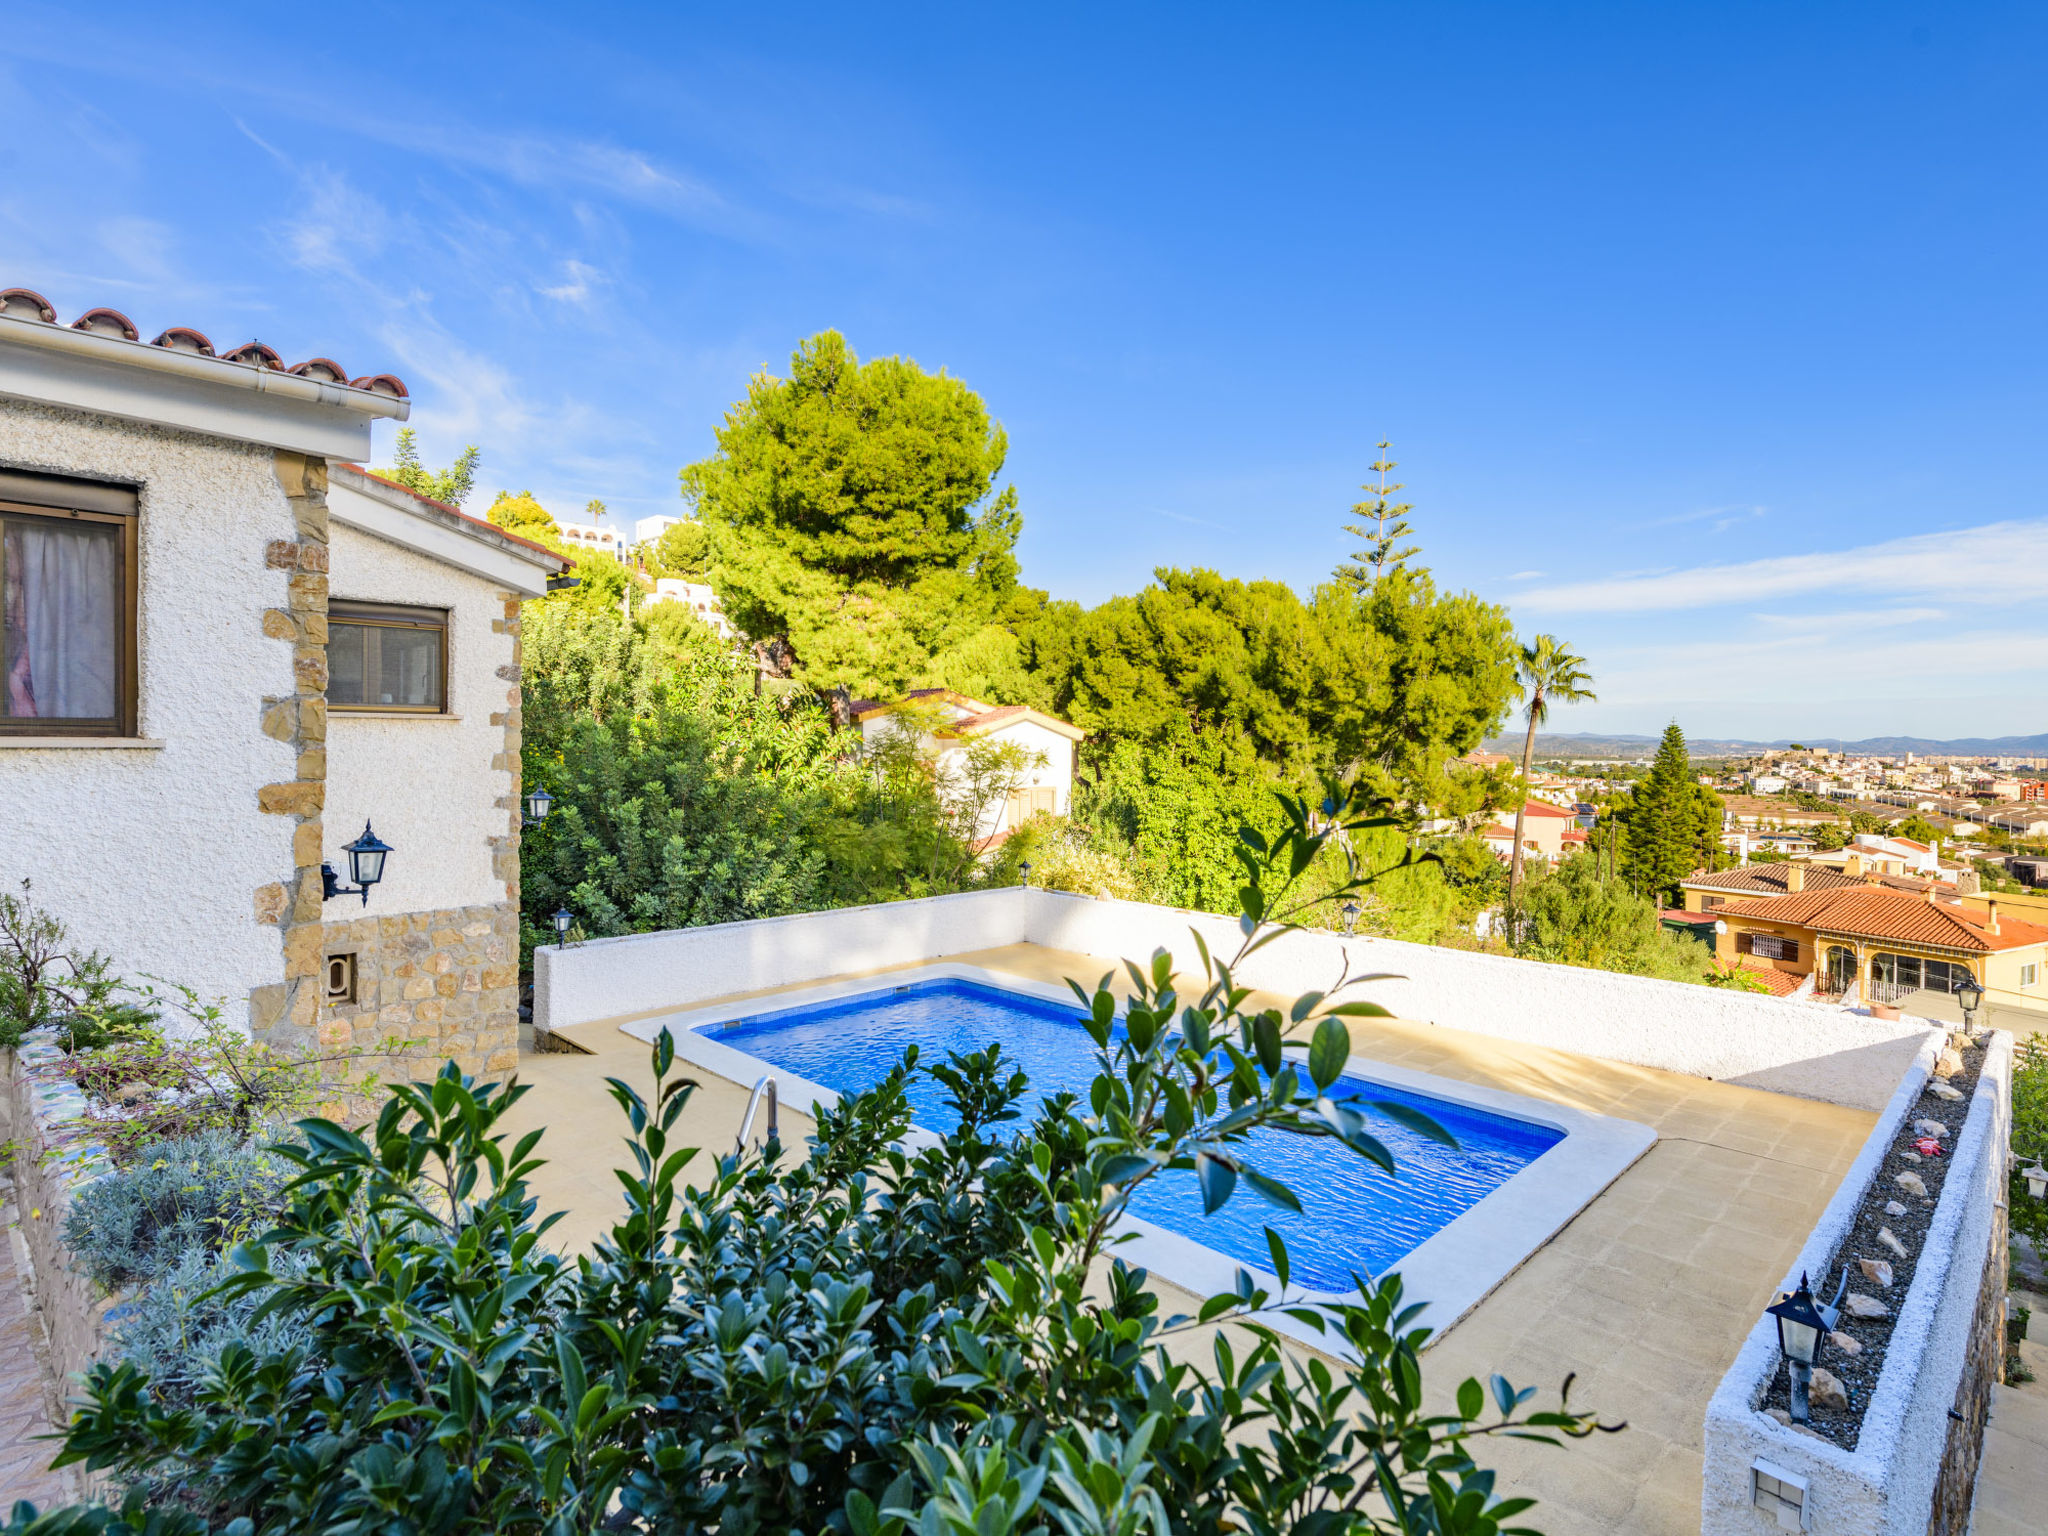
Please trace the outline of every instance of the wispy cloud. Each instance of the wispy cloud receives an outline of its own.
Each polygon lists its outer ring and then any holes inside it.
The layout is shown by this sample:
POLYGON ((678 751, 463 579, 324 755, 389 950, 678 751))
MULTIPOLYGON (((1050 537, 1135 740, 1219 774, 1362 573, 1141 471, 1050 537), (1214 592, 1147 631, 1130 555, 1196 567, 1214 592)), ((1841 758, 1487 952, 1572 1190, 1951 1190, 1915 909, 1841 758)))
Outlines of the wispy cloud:
POLYGON ((1173 521, 1223 532, 1232 531, 1224 525, 1213 521, 1165 509, 1155 509, 1156 515, 1173 521))
POLYGON ((1667 611, 1752 603, 1800 593, 1830 601, 1873 593, 1895 600, 1914 597, 1971 598, 1996 604, 2038 597, 2041 571, 2048 562, 2048 519, 2030 519, 1908 537, 1836 552, 1790 555, 1649 574, 1631 574, 1540 588, 1521 594, 1517 606, 1536 611, 1581 613, 1667 611))
POLYGON ((601 286, 606 280, 605 275, 598 269, 577 259, 571 258, 563 262, 564 281, 557 285, 542 285, 537 289, 541 295, 558 302, 581 305, 589 301, 594 286, 601 286))
POLYGON ((1644 529, 1710 522, 1712 532, 1718 533, 1765 516, 1768 508, 1757 505, 1748 507, 1734 506, 1721 506, 1705 508, 1651 520, 1640 525, 1644 529))
POLYGON ((1514 574, 1508 579, 1517 581, 1543 578, 1547 573, 1540 570, 1526 570, 1514 574))

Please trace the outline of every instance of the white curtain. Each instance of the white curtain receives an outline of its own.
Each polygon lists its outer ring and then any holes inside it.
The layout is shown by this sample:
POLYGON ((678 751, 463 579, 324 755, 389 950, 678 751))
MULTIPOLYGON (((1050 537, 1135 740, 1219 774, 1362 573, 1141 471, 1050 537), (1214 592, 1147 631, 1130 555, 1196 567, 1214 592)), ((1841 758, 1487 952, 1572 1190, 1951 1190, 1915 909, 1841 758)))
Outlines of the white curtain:
POLYGON ((0 548, 0 615, 4 615, 5 713, 11 716, 56 719, 102 719, 116 716, 118 705, 119 531, 108 524, 9 519, 4 525, 4 548, 0 548))

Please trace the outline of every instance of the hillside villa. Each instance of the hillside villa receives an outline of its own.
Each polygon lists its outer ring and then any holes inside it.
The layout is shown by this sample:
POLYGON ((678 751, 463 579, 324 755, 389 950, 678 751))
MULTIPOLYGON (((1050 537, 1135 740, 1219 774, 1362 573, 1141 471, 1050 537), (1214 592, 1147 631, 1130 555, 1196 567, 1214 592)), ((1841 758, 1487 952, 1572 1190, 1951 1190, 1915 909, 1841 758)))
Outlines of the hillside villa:
POLYGON ((1075 747, 1087 734, 1069 723, 1024 705, 995 706, 945 688, 928 688, 909 691, 900 701, 857 700, 851 706, 852 723, 862 732, 863 747, 875 745, 902 727, 897 714, 902 703, 915 701, 936 716, 919 736, 919 750, 935 763, 934 773, 942 782, 959 779, 967 746, 976 739, 1012 743, 1023 749, 1032 762, 1007 797, 984 808, 975 835, 985 848, 997 845, 1033 815, 1064 816, 1070 812, 1075 747))
MULTIPOLYGON (((1523 848, 1525 859, 1534 858, 1555 862, 1567 852, 1587 845, 1587 834, 1579 824, 1576 811, 1531 798, 1525 802, 1523 817, 1523 848)), ((1479 837, 1504 862, 1511 861, 1514 844, 1514 830, 1510 813, 1504 810, 1498 813, 1499 821, 1481 830, 1479 837)))
POLYGON ((1978 905, 1941 899, 1931 886, 1922 895, 1878 884, 1829 883, 1824 886, 1754 900, 1729 902, 1711 910, 1726 928, 1718 933, 1717 959, 1761 974, 1774 992, 1927 1011, 1926 992, 1945 1000, 1966 975, 1984 988, 1986 1004, 2041 1008, 2043 967, 2048 963, 2048 927, 2000 914, 1996 899, 1978 905))

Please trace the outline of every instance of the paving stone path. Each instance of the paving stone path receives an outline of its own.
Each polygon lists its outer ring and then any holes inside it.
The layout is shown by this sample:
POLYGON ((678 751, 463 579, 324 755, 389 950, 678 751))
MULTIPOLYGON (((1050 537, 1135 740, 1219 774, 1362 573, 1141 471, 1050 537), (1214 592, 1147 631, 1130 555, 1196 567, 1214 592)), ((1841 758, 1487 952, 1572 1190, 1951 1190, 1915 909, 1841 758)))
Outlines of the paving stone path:
POLYGON ((45 1384, 47 1379, 42 1326, 22 1271, 11 1182, 0 1173, 0 1511, 9 1510, 17 1500, 28 1500, 44 1511, 76 1500, 71 1473, 47 1470, 55 1445, 38 1437, 51 1432, 45 1384))

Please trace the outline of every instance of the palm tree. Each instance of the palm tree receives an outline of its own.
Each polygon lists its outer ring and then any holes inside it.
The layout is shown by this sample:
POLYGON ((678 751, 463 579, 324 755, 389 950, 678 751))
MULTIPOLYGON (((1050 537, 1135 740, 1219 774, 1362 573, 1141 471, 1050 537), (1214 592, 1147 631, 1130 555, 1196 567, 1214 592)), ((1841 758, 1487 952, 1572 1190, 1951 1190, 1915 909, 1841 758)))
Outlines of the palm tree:
POLYGON ((1508 900, 1511 906, 1523 873, 1523 844, 1527 783, 1530 775, 1534 741, 1538 727, 1547 720, 1552 700, 1570 703, 1596 700, 1583 659, 1571 652, 1553 636, 1545 634, 1522 646, 1517 663, 1517 683, 1527 700, 1526 713, 1528 724, 1521 767, 1524 789, 1517 808, 1508 884, 1508 900))

